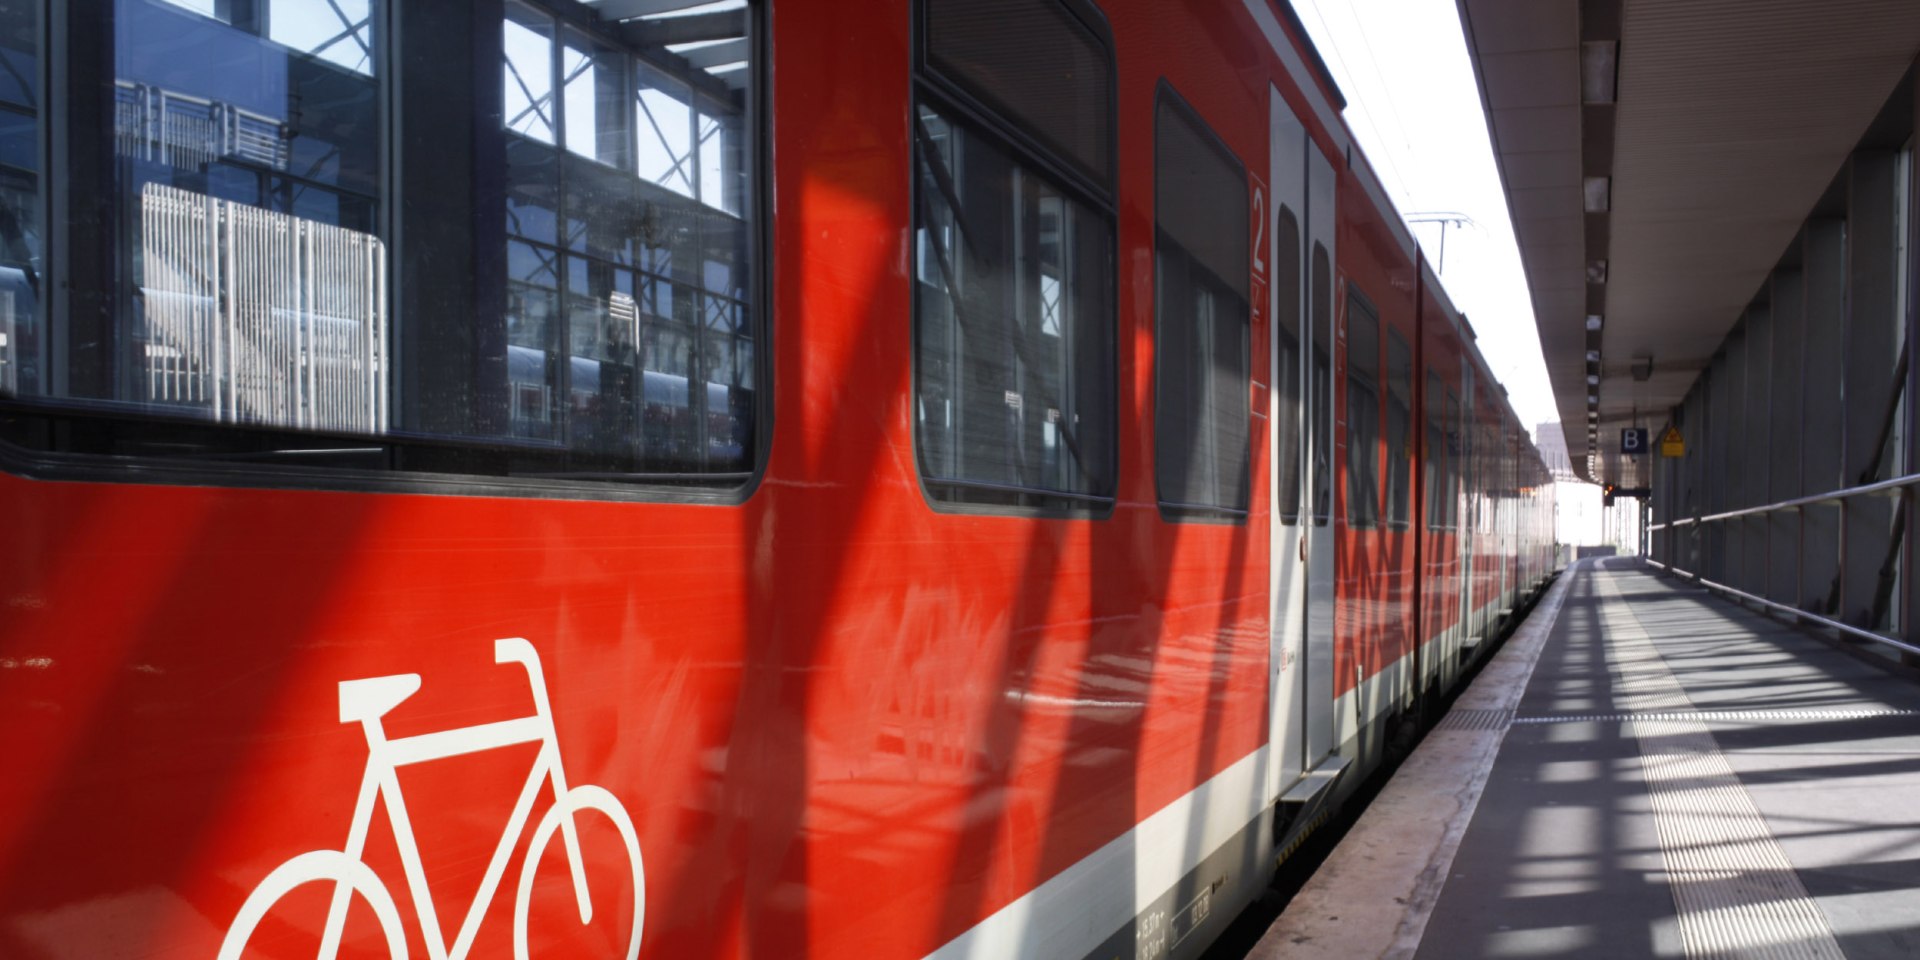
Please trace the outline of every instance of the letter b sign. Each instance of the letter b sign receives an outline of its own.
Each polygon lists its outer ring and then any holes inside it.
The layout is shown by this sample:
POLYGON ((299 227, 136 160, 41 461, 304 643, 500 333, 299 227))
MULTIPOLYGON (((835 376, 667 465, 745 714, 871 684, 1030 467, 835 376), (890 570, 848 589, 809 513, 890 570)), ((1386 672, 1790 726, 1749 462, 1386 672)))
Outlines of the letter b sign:
POLYGON ((1645 453, 1649 446, 1649 431, 1645 428, 1626 428, 1621 430, 1621 443, 1620 452, 1625 455, 1640 455, 1645 453))

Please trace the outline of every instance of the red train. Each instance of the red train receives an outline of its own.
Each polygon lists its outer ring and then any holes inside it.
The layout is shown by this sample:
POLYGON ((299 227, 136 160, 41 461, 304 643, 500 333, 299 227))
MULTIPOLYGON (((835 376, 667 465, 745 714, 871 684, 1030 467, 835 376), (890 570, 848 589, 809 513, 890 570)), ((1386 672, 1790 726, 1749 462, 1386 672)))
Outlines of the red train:
POLYGON ((1079 958, 1195 956, 1381 755, 1386 731, 1449 689, 1500 619, 1551 574, 1551 485, 1495 379, 1339 120, 1340 99, 1285 4, 1265 0, 840 0, 78 0, 0 7, 0 720, 10 771, 0 792, 0 956, 210 956, 1079 958))

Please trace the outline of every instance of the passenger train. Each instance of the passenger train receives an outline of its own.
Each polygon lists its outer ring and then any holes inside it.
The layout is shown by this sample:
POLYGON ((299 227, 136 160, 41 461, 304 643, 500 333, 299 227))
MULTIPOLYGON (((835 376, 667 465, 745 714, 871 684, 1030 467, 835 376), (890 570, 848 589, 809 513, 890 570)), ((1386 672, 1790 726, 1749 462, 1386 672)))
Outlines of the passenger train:
POLYGON ((1553 571, 1552 484, 1474 339, 1339 119, 1343 101, 1284 0, 32 0, 0 4, 0 721, 0 957, 108 957, 1189 958, 1199 953, 1382 759, 1390 733, 1428 714, 1553 571))

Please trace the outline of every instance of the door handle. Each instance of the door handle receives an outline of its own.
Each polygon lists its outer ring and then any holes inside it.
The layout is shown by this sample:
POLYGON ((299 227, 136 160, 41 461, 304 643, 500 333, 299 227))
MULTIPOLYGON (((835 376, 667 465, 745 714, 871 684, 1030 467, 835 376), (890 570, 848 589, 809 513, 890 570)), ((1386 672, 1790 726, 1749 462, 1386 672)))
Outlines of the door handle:
POLYGON ((1299 540, 1298 552, 1300 562, 1306 562, 1307 556, 1307 536, 1303 533, 1299 540))

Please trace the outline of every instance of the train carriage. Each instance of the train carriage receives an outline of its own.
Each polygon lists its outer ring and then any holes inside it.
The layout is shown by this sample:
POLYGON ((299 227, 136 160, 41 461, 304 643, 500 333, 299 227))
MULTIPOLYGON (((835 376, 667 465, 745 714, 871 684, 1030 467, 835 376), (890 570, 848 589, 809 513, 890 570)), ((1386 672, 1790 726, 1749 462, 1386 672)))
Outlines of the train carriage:
POLYGON ((0 722, 13 772, 0 792, 0 956, 200 956, 1079 957, 1194 957, 1380 761, 1389 726, 1415 721, 1461 679, 1503 619, 1551 575, 1551 494, 1536 456, 1437 280, 1338 119, 1342 101, 1284 1, 917 0, 908 4, 757 0, 43 0, 0 7, 0 652, 0 722))

